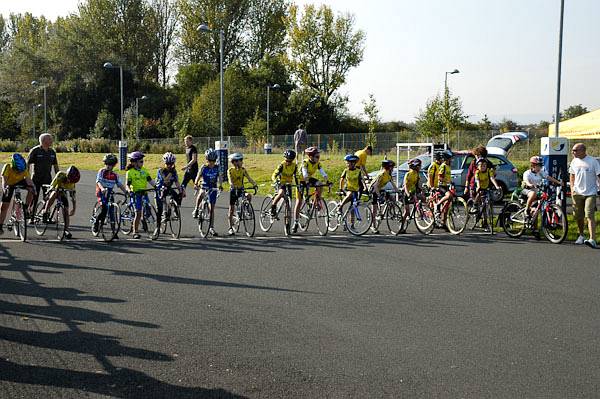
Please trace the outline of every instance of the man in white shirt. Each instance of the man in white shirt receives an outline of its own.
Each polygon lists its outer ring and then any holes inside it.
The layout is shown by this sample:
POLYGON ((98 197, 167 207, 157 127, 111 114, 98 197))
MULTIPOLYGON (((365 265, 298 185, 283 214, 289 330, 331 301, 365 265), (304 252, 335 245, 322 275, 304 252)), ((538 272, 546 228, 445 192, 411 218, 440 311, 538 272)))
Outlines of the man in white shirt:
POLYGON ((586 154, 586 146, 582 143, 578 143, 573 146, 572 152, 574 157, 570 164, 569 171, 574 214, 578 226, 579 234, 576 244, 585 244, 593 248, 597 248, 595 229, 596 227, 595 213, 596 209, 596 198, 598 191, 598 179, 600 176, 600 165, 596 159, 586 154), (584 233, 584 217, 587 219, 590 238, 586 240, 583 235, 584 233))

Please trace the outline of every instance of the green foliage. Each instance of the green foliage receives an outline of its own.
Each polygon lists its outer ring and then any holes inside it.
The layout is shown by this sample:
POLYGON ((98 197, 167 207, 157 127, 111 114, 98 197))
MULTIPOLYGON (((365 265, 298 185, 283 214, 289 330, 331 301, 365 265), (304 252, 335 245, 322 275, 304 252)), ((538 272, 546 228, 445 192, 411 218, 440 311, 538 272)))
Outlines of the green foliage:
POLYGON ((117 124, 112 114, 107 111, 106 109, 102 109, 98 114, 97 119, 94 125, 93 131, 91 133, 91 137, 95 139, 116 139, 120 136, 120 132, 118 129, 117 124))
POLYGON ((11 104, 5 101, 0 101, 0 138, 5 139, 9 139, 16 140, 19 130, 17 119, 17 116, 11 104))
POLYGON ((290 65, 295 77, 300 84, 314 96, 318 97, 324 105, 329 105, 330 99, 334 94, 346 81, 347 74, 350 69, 359 65, 363 58, 365 35, 361 30, 356 31, 354 27, 355 23, 353 14, 341 14, 336 17, 330 7, 323 5, 317 9, 314 5, 306 5, 300 17, 298 7, 294 5, 290 9, 290 16, 288 20, 288 35, 290 42, 290 65))
POLYGON ((488 118, 487 114, 484 114, 484 116, 478 124, 480 130, 487 131, 493 130, 492 129, 492 124, 490 120, 488 118))
POLYGON ((250 145, 257 146, 265 142, 266 138, 266 121, 260 116, 260 112, 258 108, 257 108, 254 114, 253 118, 249 119, 244 127, 242 128, 242 132, 247 141, 250 145))
POLYGON ((580 104, 576 105, 573 105, 567 108, 562 112, 561 117, 561 121, 571 119, 589 112, 588 109, 580 104))
POLYGON ((415 119, 417 130, 429 139, 440 140, 444 132, 449 132, 464 125, 466 120, 465 116, 462 109, 462 104, 459 97, 454 97, 448 89, 443 97, 438 94, 433 98, 427 101, 425 109, 420 111, 415 119))
POLYGON ((503 118, 499 125, 499 128, 501 132, 505 132, 514 131, 518 129, 518 124, 515 122, 509 119, 505 118, 503 118))
POLYGON ((366 144, 372 146, 375 150, 377 142, 376 131, 379 122, 379 110, 377 106, 376 100, 373 94, 369 94, 369 99, 363 102, 363 111, 367 118, 368 122, 368 133, 366 139, 366 144))
POLYGON ((176 78, 176 84, 175 89, 179 97, 180 102, 183 106, 187 106, 191 105, 194 99, 205 85, 218 76, 213 67, 208 64, 200 64, 194 63, 187 65, 182 65, 179 69, 176 78))

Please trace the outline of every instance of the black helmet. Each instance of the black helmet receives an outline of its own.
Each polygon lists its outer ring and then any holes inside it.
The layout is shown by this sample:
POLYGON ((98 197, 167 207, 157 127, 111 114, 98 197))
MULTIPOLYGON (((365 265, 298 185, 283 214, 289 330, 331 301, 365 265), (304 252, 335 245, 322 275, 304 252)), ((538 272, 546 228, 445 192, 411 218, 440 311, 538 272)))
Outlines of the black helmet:
POLYGON ((108 154, 106 154, 103 158, 103 163, 107 165, 115 165, 118 163, 118 159, 117 158, 114 154, 110 153, 108 154))
POLYGON ((395 164, 395 162, 391 160, 387 159, 385 159, 381 161, 381 166, 384 167, 393 167, 395 164))
POLYGON ((216 161, 218 157, 218 155, 216 151, 211 148, 210 148, 205 151, 205 156, 206 160, 211 161, 216 161))
POLYGON ((294 150, 288 149, 283 154, 285 159, 290 160, 294 160, 296 157, 296 153, 294 150))
POLYGON ((452 152, 452 151, 445 149, 447 150, 442 151, 442 155, 443 159, 450 159, 455 155, 452 152))
POLYGON ((433 156, 435 160, 440 161, 444 159, 444 157, 442 151, 438 151, 434 152, 433 156))

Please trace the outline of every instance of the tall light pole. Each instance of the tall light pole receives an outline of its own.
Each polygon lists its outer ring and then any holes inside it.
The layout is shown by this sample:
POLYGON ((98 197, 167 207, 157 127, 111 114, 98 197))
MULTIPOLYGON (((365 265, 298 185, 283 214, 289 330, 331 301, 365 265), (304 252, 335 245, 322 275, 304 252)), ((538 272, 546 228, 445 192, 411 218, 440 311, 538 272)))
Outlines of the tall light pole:
POLYGON ((554 136, 559 137, 560 108, 561 79, 562 59, 562 47, 563 31, 564 9, 564 0, 561 0, 560 16, 559 39, 558 59, 557 78, 557 93, 556 102, 555 125, 555 132, 554 136))
POLYGON ((38 81, 35 80, 30 83, 35 87, 40 86, 41 86, 43 90, 44 102, 43 104, 44 108, 44 133, 47 133, 47 85, 45 84, 41 85, 38 81))
POLYGON ((120 167, 121 171, 125 169, 126 165, 127 150, 128 150, 127 144, 124 139, 124 118, 123 114, 124 110, 123 82, 123 71, 122 66, 113 66, 113 63, 107 62, 102 66, 107 69, 114 69, 118 68, 120 72, 120 98, 121 102, 120 109, 120 119, 121 135, 121 139, 119 143, 120 167))
POLYGON ((267 116, 266 120, 267 124, 266 137, 265 149, 266 151, 270 150, 270 145, 267 149, 269 135, 270 121, 270 91, 271 89, 276 90, 280 89, 280 85, 279 84, 269 85, 271 84, 267 85, 267 116))
POLYGON ((136 140, 139 140, 139 100, 141 100, 143 101, 148 99, 148 97, 144 95, 145 96, 143 96, 139 98, 136 97, 136 140))
MULTIPOLYGON (((445 73, 444 94, 444 109, 446 117, 447 118, 448 116, 449 109, 448 89, 447 80, 448 74, 457 74, 461 72, 457 69, 452 70, 454 71, 446 71, 445 73)), ((449 142, 449 124, 448 120, 446 120, 446 128, 447 142, 449 142)))
POLYGON ((32 120, 33 137, 34 141, 36 138, 36 132, 35 128, 36 122, 36 109, 38 109, 42 107, 42 104, 37 104, 32 106, 32 116, 33 122, 32 120))
POLYGON ((222 29, 217 30, 211 29, 205 24, 201 24, 198 28, 199 31, 209 33, 213 32, 218 31, 219 35, 219 42, 220 50, 219 48, 220 60, 220 141, 223 142, 224 140, 224 76, 223 72, 224 40, 224 33, 222 29))

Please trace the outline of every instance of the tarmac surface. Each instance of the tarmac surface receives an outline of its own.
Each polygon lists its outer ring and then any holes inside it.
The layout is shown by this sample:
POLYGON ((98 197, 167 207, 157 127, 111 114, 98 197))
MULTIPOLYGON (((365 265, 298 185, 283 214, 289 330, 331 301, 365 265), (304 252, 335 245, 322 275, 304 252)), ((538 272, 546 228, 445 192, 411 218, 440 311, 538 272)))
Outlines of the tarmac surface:
MULTIPOLYGON (((555 245, 528 237, 518 240, 475 233, 457 237, 442 233, 424 237, 413 230, 403 236, 372 235, 356 238, 341 232, 322 238, 313 230, 285 239, 279 224, 266 236, 257 228, 257 238, 200 239, 191 215, 191 198, 184 201, 185 230, 182 239, 132 240, 125 237, 108 244, 92 237, 87 224, 93 202, 93 174, 85 173, 78 187, 79 210, 74 220, 74 240, 59 242, 49 233, 37 238, 31 228, 29 243, 17 242, 9 231, 0 239, 0 398, 514 398, 529 397, 560 398, 597 397, 600 390, 600 277, 599 252, 569 243, 555 245)), ((218 231, 224 233, 226 194, 219 199, 218 231)))

